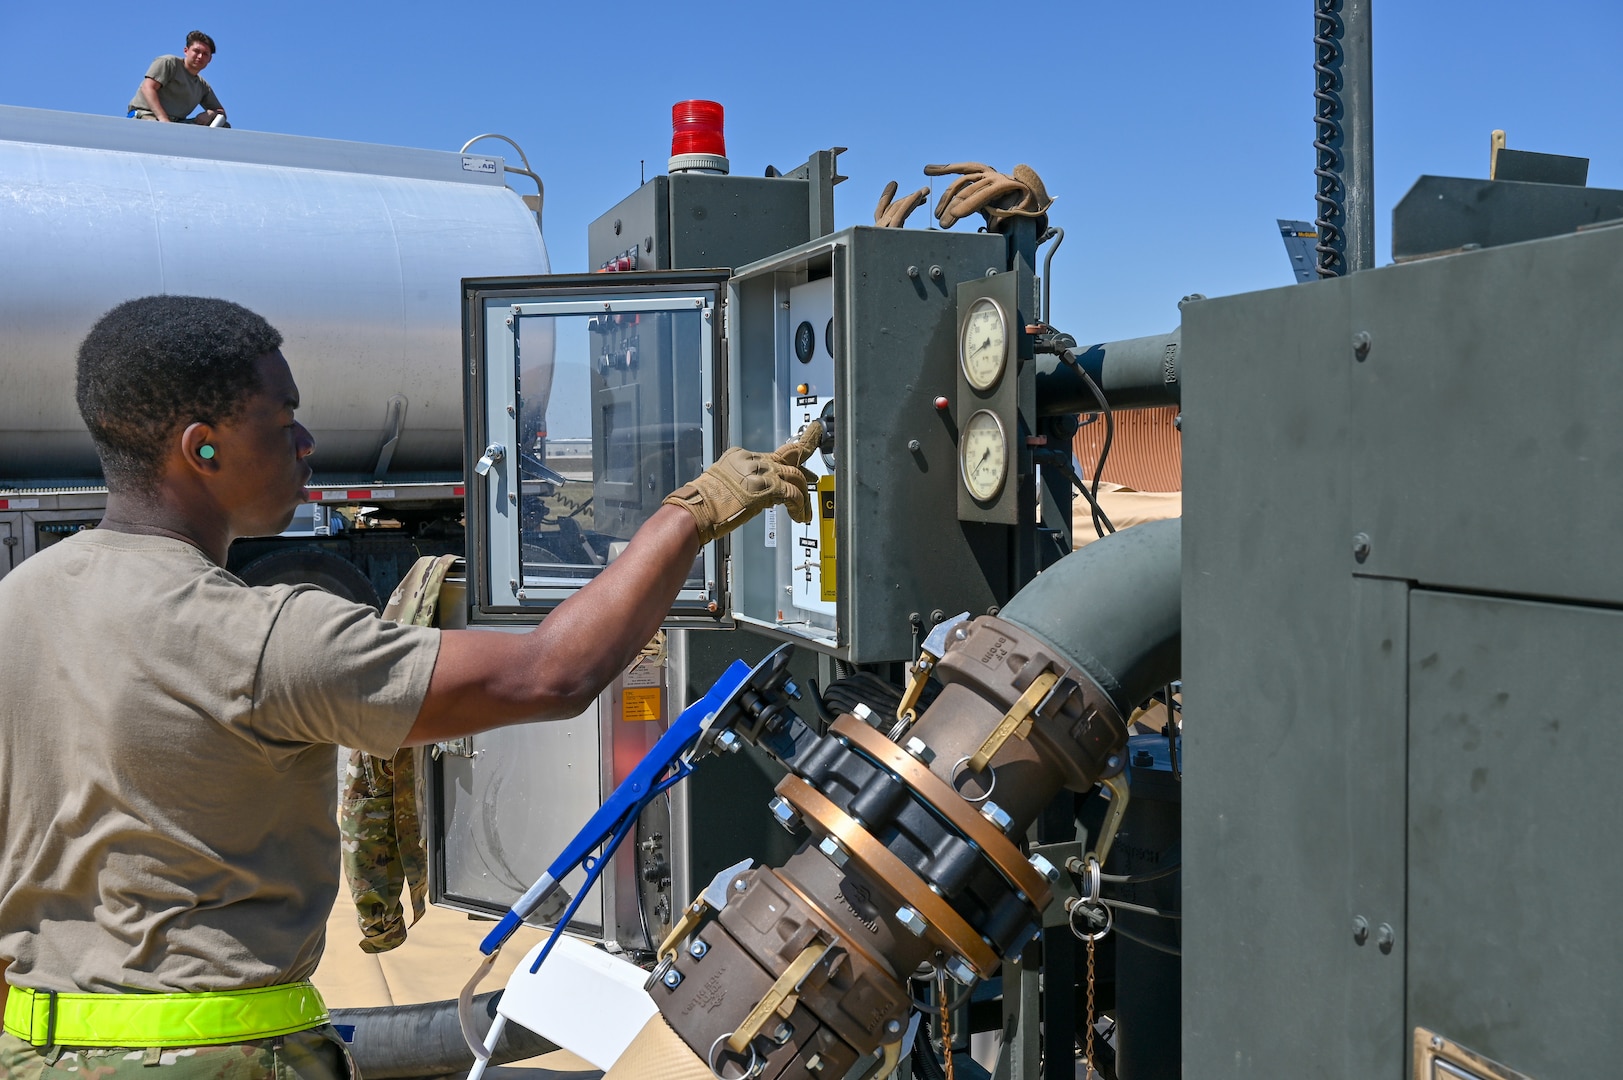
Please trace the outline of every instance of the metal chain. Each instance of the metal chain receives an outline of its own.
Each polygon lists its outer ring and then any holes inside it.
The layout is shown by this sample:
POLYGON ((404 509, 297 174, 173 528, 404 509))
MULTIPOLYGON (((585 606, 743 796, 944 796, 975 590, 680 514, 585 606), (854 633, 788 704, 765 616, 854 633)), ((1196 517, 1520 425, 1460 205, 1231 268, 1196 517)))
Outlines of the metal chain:
POLYGON ((954 1070, 950 1016, 945 972, 938 972, 937 981, 937 990, 939 1006, 945 1080, 954 1080, 954 1070))
POLYGON ((1092 1080, 1097 1075, 1093 1062, 1093 1047, 1095 1020, 1095 940, 1090 937, 1087 941, 1087 986, 1086 1027, 1084 1055, 1087 1070, 1084 1080, 1092 1080))

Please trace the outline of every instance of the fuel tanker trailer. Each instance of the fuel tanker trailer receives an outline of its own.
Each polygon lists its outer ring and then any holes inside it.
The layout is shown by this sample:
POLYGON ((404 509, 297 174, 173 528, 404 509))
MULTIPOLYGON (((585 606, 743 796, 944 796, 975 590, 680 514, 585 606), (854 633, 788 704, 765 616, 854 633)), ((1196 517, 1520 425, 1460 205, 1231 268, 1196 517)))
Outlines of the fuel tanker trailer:
MULTIPOLYGON (((107 496, 94 447, 76 409, 74 391, 76 349, 98 316, 123 300, 158 293, 217 296, 245 304, 279 328, 302 395, 300 417, 317 439, 309 498, 286 534, 235 544, 230 567, 252 585, 305 580, 375 605, 419 555, 462 551, 461 280, 467 276, 545 274, 551 269, 541 230, 541 183, 529 169, 481 153, 422 150, 239 130, 133 123, 125 119, 0 106, 0 229, 5 251, 0 292, 0 577, 36 551, 100 521, 107 496), (537 193, 523 197, 507 185, 509 173, 530 177, 537 193)), ((526 342, 527 390, 543 415, 550 386, 551 340, 526 342)))

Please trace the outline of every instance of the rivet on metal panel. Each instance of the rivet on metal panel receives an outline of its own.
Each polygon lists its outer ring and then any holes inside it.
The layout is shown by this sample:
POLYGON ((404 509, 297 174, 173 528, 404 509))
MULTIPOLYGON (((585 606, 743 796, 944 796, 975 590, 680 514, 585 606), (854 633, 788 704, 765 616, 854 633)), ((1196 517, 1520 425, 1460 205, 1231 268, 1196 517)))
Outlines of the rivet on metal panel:
POLYGON ((644 246, 645 252, 650 253, 652 252, 653 244, 653 240, 652 236, 645 237, 644 246))
POLYGON ((921 448, 921 443, 915 439, 913 440, 909 440, 907 447, 910 452, 917 453, 921 448))
POLYGON ((933 609, 931 613, 930 618, 932 625, 939 624, 946 618, 944 610, 940 609, 933 609))
POLYGON ((1000 272, 998 268, 990 267, 985 272, 985 276, 989 277, 997 275, 1000 272))
POLYGON ((616 219, 613 223, 613 231, 615 235, 620 235, 622 228, 622 222, 620 219, 616 219))
POLYGON ((1383 954, 1391 954, 1395 944, 1395 931, 1389 924, 1383 923, 1376 930, 1376 940, 1378 947, 1383 954))
POLYGON ((911 265, 907 267, 907 276, 911 279, 918 279, 920 276, 920 269, 915 265, 911 265))
POLYGON ((520 582, 516 579, 510 579, 510 588, 513 593, 517 594, 520 587, 520 582))
POLYGON ((944 277, 944 270, 938 265, 932 265, 929 269, 929 274, 932 280, 939 281, 944 277))
POLYGON ((1353 554, 1357 562, 1362 563, 1366 561, 1372 550, 1370 537, 1366 533, 1360 532, 1353 537, 1353 554))
POLYGON ((517 498, 516 493, 509 493, 508 498, 510 504, 516 504, 517 498))
POLYGON ((786 300, 780 302, 779 306, 781 310, 790 310, 790 302, 786 300))
POLYGON ((700 308, 704 307, 704 302, 703 298, 695 298, 695 306, 700 308))
POLYGON ((1360 362, 1366 360, 1371 348, 1372 342, 1371 335, 1366 331, 1360 330, 1353 335, 1352 343, 1356 360, 1360 362))
POLYGON ((1173 423, 1175 429, 1181 431, 1182 421, 1182 415, 1180 411, 1174 418, 1173 423))
POLYGON ((514 406, 510 405, 505 408, 508 416, 512 417, 516 416, 516 411, 514 406))
POLYGON ((1362 946, 1367 943, 1370 929, 1368 921, 1362 916, 1356 916, 1353 922, 1353 939, 1357 945, 1362 946))

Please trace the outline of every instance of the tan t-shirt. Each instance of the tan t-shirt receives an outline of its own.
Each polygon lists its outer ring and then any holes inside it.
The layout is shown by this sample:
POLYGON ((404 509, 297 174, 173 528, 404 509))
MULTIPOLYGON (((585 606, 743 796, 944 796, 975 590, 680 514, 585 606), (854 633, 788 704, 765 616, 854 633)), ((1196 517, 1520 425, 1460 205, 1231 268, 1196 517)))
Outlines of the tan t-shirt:
MULTIPOLYGON (((200 103, 206 109, 220 110, 221 106, 207 80, 186 70, 182 56, 166 55, 154 60, 145 76, 159 83, 158 99, 169 118, 174 121, 184 121, 200 103)), ((139 118, 149 118, 154 115, 139 87, 128 107, 139 118)))
POLYGON ((340 873, 336 821, 336 743, 389 757, 400 745, 420 709, 437 656, 440 631, 382 621, 372 610, 308 586, 249 587, 177 539, 96 530, 76 535, 27 560, 0 582, 0 960, 11 960, 11 983, 60 992, 201 991, 275 984, 307 977, 318 963, 340 873))

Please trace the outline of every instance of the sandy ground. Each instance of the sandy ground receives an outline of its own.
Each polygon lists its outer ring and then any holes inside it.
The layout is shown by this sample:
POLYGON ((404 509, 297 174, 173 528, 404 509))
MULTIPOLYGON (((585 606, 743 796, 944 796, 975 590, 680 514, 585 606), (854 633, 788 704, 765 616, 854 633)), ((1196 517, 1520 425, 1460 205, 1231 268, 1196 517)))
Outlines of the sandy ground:
MULTIPOLYGON (((342 887, 328 922, 326 952, 312 980, 330 1008, 350 1008, 413 1004, 455 998, 480 959, 478 945, 493 923, 469 920, 464 914, 430 906, 422 920, 410 928, 405 944, 381 955, 364 953, 359 947, 360 934, 347 888, 342 887)), ((578 1075, 580 1080, 601 1075, 591 1064, 562 1050, 486 1072, 490 1080, 541 1080, 545 1077, 578 1075)), ((501 988, 521 958, 543 937, 543 931, 525 926, 505 945, 491 974, 481 983, 480 993, 501 988)))

